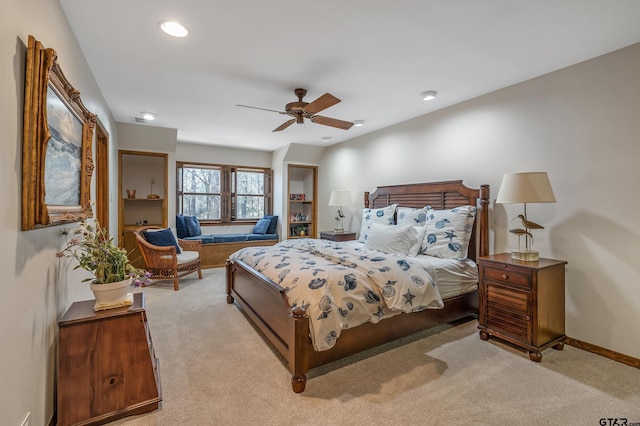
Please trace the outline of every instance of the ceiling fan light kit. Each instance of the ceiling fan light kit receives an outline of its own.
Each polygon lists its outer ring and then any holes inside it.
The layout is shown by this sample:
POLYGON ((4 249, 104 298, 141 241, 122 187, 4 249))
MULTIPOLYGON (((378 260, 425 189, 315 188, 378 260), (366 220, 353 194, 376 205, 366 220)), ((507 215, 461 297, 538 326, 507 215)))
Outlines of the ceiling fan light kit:
POLYGON ((355 127, 360 127, 364 126, 364 121, 362 120, 354 120, 353 122, 355 127))
POLYGON ((309 120, 313 123, 319 124, 346 130, 350 129, 355 123, 318 115, 315 114, 342 101, 331 94, 326 93, 310 103, 304 102, 303 99, 308 90, 301 88, 297 88, 293 91, 298 98, 298 101, 286 104, 285 111, 279 111, 245 105, 237 105, 237 106, 275 112, 293 117, 276 128, 272 132, 282 131, 294 123, 303 124, 305 119, 309 120))

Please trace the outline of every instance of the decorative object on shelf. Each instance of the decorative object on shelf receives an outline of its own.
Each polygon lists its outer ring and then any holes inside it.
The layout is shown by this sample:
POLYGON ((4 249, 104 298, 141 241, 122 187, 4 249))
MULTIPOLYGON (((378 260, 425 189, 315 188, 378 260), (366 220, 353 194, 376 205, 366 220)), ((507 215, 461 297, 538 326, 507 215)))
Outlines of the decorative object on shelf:
POLYGON ((505 174, 495 203, 524 203, 524 213, 511 220, 519 219, 521 221, 523 228, 510 229, 510 232, 518 236, 518 249, 511 252, 511 258, 524 261, 537 261, 539 258, 539 252, 532 249, 533 237, 530 230, 537 229, 544 229, 544 227, 534 222, 530 221, 527 217, 527 203, 555 203, 556 201, 548 176, 546 172, 528 172, 524 173, 519 173, 505 174), (525 246, 524 251, 521 247, 520 240, 523 235, 525 238, 525 246))
POLYGON ((66 241, 66 247, 57 253, 57 257, 67 257, 75 259, 78 263, 73 270, 81 268, 93 274, 93 278, 85 278, 83 282, 91 281, 91 288, 106 286, 107 287, 98 289, 110 291, 107 296, 99 295, 94 291, 96 298, 96 310, 124 306, 131 304, 132 299, 128 297, 128 290, 133 280, 135 287, 144 284, 148 279, 149 275, 144 271, 134 267, 129 261, 126 250, 115 245, 113 239, 108 234, 107 230, 99 227, 98 221, 93 225, 84 220, 72 233, 73 237, 67 240, 68 231, 63 231, 66 241), (120 286, 126 287, 121 293, 111 288, 120 286))
POLYGON ((333 190, 331 194, 329 202, 329 206, 338 206, 337 215, 335 218, 336 222, 336 225, 334 229, 336 233, 344 232, 343 220, 345 216, 342 210, 342 206, 346 206, 351 204, 352 202, 351 192, 348 190, 333 190))
POLYGON ((130 198, 136 198, 136 190, 134 189, 128 189, 126 190, 127 194, 127 197, 130 198))
POLYGON ((153 186, 155 183, 155 178, 152 177, 150 181, 150 194, 147 195, 147 198, 150 199, 158 199, 159 197, 159 195, 154 193, 153 190, 153 186))
POLYGON ((290 194, 290 200, 295 201, 305 201, 305 194, 290 194))

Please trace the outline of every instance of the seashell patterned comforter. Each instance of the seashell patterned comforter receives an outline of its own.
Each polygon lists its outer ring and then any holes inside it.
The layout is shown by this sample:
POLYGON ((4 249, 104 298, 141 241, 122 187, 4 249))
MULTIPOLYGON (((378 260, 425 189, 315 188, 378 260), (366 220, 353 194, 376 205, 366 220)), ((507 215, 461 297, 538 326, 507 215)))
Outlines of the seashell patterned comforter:
POLYGON ((443 302, 431 274, 425 267, 410 257, 369 250, 344 243, 315 239, 293 239, 283 241, 273 246, 244 248, 234 253, 230 258, 241 260, 285 289, 291 307, 305 306, 310 320, 311 336, 315 350, 320 351, 333 347, 342 330, 357 326, 366 322, 377 322, 402 312, 410 312, 426 309, 442 308, 443 302))

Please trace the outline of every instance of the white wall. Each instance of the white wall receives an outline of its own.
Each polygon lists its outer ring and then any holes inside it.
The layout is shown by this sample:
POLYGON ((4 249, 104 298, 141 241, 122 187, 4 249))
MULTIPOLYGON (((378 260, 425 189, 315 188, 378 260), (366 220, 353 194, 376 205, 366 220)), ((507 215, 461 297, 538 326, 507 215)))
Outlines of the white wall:
MULTIPOLYGON (((503 174, 524 171, 548 171, 557 200, 556 204, 529 204, 528 217, 547 228, 534 233, 534 246, 542 256, 567 260, 566 289, 566 331, 568 336, 640 359, 640 340, 635 329, 640 322, 640 264, 637 260, 640 229, 637 213, 640 209, 640 169, 637 165, 640 154, 640 43, 612 53, 436 112, 366 136, 330 147, 321 162, 320 185, 321 199, 333 189, 341 188, 354 190, 358 202, 347 211, 352 215, 351 230, 359 231, 362 193, 381 185, 460 179, 473 188, 485 183, 491 186, 492 253, 507 251, 517 246, 517 238, 507 232, 510 219, 521 212, 522 205, 494 205, 503 174)), ((333 210, 320 202, 320 229, 332 229, 333 210)))
MULTIPOLYGON (((0 300, 0 384, 0 425, 19 425, 27 412, 30 412, 29 423, 33 425, 43 425, 49 422, 53 413, 55 361, 58 318, 73 301, 92 298, 90 290, 71 272, 67 278, 65 263, 54 256, 64 241, 60 235, 61 226, 20 232, 21 202, 21 162, 24 85, 27 40, 30 33, 46 47, 56 49, 61 68, 73 86, 81 92, 82 100, 89 110, 96 114, 109 133, 111 146, 110 181, 111 188, 117 188, 117 162, 112 161, 117 148, 117 133, 115 125, 96 83, 57 1, 43 0, 2 1, 0 17, 0 112, 0 190, 3 200, 0 210, 0 226, 3 245, 0 268, 3 272, 2 288, 3 294, 0 300)), ((112 201, 110 223, 118 223, 112 201)))

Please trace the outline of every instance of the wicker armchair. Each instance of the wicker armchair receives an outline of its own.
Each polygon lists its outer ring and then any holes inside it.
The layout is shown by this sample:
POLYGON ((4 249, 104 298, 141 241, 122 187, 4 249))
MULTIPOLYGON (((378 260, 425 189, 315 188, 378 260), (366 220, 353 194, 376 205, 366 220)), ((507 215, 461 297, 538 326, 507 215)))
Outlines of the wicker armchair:
POLYGON ((173 279, 174 290, 179 291, 179 277, 192 273, 197 271, 200 279, 202 279, 201 262, 200 252, 202 243, 198 240, 178 240, 179 245, 183 250, 181 254, 176 254, 176 246, 159 246, 149 243, 144 237, 144 231, 152 229, 163 229, 159 227, 148 226, 150 227, 141 228, 134 232, 137 242, 138 247, 141 253, 145 263, 147 272, 151 274, 151 279, 173 279))

